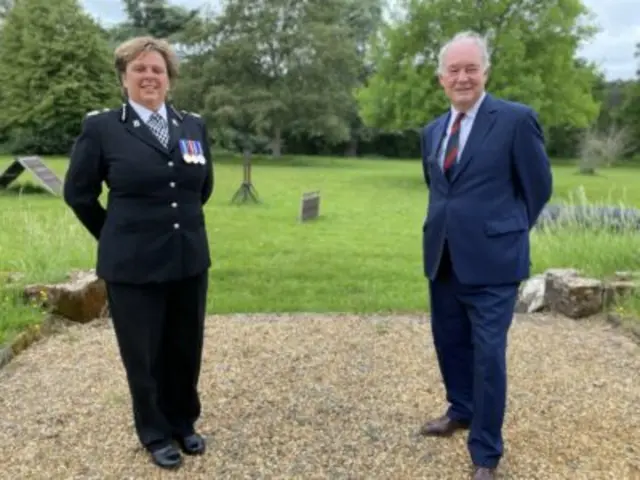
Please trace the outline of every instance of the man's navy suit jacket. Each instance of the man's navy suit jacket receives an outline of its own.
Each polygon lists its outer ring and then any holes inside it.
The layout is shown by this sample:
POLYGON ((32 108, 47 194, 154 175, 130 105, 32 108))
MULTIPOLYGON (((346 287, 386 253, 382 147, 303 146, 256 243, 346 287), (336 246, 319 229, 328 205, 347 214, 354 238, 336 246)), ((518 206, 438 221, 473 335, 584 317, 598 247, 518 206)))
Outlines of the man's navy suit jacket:
POLYGON ((421 133, 421 147, 424 176, 429 190, 428 212, 423 227, 423 254, 425 275, 434 281, 446 239, 454 272, 461 283, 472 285, 494 285, 520 282, 530 275, 530 253, 529 232, 552 193, 552 174, 544 143, 544 137, 535 112, 525 105, 498 99, 487 93, 479 108, 461 156, 448 180, 437 161, 444 144, 450 113, 444 114, 425 127, 421 133))

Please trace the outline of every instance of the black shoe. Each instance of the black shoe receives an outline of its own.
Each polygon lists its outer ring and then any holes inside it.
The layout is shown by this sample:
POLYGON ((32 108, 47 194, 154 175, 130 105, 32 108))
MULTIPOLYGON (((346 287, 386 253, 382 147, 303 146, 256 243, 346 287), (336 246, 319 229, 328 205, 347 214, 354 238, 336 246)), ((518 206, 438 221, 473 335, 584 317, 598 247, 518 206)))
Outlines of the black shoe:
POLYGON ((200 455, 204 453, 206 448, 206 443, 204 438, 200 434, 194 433, 185 437, 176 437, 177 442, 185 454, 192 455, 200 455))
POLYGON ((154 463, 162 468, 169 469, 175 469, 181 466, 182 462, 182 457, 177 448, 174 445, 170 444, 162 447, 151 450, 150 454, 154 463))

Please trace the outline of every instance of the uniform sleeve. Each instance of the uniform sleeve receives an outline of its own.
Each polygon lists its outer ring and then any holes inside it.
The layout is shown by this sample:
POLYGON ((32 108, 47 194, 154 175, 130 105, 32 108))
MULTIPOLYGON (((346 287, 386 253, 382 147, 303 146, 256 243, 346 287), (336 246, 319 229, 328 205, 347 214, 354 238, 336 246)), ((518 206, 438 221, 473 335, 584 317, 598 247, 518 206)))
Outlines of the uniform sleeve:
POLYGON ((68 168, 65 177, 63 191, 63 197, 65 202, 71 209, 86 229, 98 240, 106 217, 106 211, 99 202, 99 198, 102 192, 102 182, 104 178, 102 164, 102 154, 96 117, 87 117, 83 123, 82 130, 73 147, 68 168))
POLYGON ((534 226, 543 208, 552 195, 552 173, 550 163, 545 149, 544 138, 536 113, 532 110, 527 110, 520 118, 516 127, 513 147, 515 170, 522 195, 528 212, 529 228, 534 226))
POLYGON ((206 167, 206 176, 201 195, 201 201, 204 206, 210 198, 214 189, 214 167, 209 142, 208 131, 204 120, 202 120, 203 150, 206 162, 205 169, 206 167))

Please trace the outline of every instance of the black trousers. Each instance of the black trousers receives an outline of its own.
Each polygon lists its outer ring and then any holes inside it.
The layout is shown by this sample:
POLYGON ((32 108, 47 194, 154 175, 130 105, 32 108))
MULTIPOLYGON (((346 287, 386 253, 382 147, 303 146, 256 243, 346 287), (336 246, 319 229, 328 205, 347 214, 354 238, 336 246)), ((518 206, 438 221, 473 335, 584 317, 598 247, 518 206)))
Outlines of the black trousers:
POLYGON ((110 312, 121 357, 126 373, 132 401, 134 424, 140 442, 149 449, 166 444, 174 436, 185 436, 194 432, 194 424, 200 415, 201 411, 198 389, 203 344, 204 322, 208 284, 208 272, 182 280, 163 283, 138 285, 106 282, 110 312))

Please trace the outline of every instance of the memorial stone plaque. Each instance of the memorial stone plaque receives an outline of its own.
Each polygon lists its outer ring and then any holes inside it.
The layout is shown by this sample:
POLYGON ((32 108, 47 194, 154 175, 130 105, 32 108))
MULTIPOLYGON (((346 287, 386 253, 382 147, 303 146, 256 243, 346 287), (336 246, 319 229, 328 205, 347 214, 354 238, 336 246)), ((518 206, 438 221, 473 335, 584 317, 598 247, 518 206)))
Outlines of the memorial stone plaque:
POLYGON ((36 156, 30 156, 28 157, 17 157, 0 176, 0 188, 6 188, 26 169, 30 171, 43 185, 47 190, 55 195, 60 195, 62 191, 62 182, 50 168, 46 166, 40 157, 36 156))
POLYGON ((316 191, 317 192, 310 192, 304 193, 302 199, 301 204, 300 217, 300 221, 303 222, 317 218, 319 215, 320 197, 320 193, 316 191))

